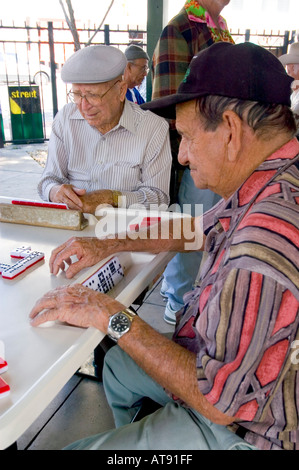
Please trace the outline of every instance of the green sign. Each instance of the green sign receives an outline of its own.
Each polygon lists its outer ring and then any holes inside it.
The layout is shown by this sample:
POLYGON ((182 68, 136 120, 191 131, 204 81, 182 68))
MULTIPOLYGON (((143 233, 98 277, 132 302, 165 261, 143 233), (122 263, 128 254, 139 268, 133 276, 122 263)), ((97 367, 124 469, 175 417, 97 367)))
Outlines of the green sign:
POLYGON ((40 95, 38 86, 9 86, 8 88, 10 108, 12 132, 13 141, 24 142, 33 141, 44 141, 43 126, 41 110, 40 95))

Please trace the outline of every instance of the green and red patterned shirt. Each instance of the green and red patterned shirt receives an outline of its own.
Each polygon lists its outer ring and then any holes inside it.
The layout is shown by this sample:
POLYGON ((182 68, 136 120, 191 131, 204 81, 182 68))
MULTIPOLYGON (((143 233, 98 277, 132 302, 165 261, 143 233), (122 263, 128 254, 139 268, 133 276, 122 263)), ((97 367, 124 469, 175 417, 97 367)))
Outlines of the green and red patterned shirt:
POLYGON ((234 42, 227 28, 225 20, 220 16, 219 21, 221 29, 217 29, 210 16, 207 11, 194 1, 188 1, 182 9, 168 24, 163 30, 155 49, 152 61, 152 76, 153 80, 152 99, 156 99, 168 95, 176 93, 178 88, 184 77, 193 56, 218 41, 225 41, 234 42))
POLYGON ((295 137, 263 162, 235 193, 226 201, 222 200, 204 216, 204 229, 207 236, 205 248, 209 254, 202 270, 200 284, 185 299, 187 303, 178 322, 173 338, 177 343, 196 353, 198 386, 207 399, 222 412, 238 418, 238 423, 229 428, 260 449, 299 449, 299 367, 294 348, 299 337, 299 165, 295 158, 299 152, 299 143, 295 137), (281 175, 275 172, 284 167, 281 175))

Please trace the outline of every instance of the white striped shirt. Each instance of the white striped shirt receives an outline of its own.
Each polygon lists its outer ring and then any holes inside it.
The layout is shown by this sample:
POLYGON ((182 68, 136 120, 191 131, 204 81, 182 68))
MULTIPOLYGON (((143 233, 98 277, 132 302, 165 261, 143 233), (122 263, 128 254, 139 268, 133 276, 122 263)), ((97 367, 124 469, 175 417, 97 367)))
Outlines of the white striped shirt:
POLYGON ((144 111, 137 105, 126 100, 123 113, 117 126, 105 134, 101 133, 84 119, 75 104, 66 104, 55 117, 49 142, 47 162, 38 187, 38 192, 42 199, 49 200, 49 194, 52 187, 58 184, 71 184, 88 192, 102 189, 119 190, 125 198, 120 198, 127 203, 122 205, 127 207, 133 204, 142 204, 148 208, 150 204, 169 204, 169 185, 172 160, 169 139, 168 124, 164 119, 149 111, 144 111))

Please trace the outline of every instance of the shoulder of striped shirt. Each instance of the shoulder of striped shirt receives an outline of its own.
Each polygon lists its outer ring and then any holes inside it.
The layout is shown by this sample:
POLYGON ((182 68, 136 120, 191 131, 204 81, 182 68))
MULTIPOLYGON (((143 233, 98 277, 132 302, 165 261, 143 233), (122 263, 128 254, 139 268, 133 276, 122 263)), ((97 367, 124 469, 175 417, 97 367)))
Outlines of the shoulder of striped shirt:
MULTIPOLYGON (((288 233, 290 233, 285 226, 287 223, 288 229, 292 227, 292 231, 298 232, 298 222, 299 206, 297 202, 284 199, 281 194, 273 194, 253 204, 252 206, 245 215, 240 224, 237 228, 236 232, 238 232, 240 228, 254 227, 258 230, 260 228, 268 228, 270 232, 274 234, 283 235, 287 242, 289 237, 288 233), (264 222, 268 220, 268 224, 264 222)), ((266 245, 268 240, 265 240, 266 245)))

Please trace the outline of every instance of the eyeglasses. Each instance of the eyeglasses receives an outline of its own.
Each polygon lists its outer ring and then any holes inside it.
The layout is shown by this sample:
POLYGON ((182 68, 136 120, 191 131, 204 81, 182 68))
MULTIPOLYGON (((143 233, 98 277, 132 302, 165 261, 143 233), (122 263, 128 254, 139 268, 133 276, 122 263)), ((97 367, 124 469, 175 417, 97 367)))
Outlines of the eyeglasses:
POLYGON ((133 62, 131 62, 132 65, 141 69, 141 71, 146 73, 146 75, 149 71, 149 70, 148 66, 143 66, 136 64, 133 62))
POLYGON ((88 103, 93 106, 95 106, 101 102, 106 94, 121 80, 117 80, 105 93, 101 95, 99 94, 89 93, 89 92, 84 95, 81 94, 77 92, 69 91, 67 94, 68 98, 69 96, 70 101, 76 104, 81 104, 83 98, 85 98, 88 103))

